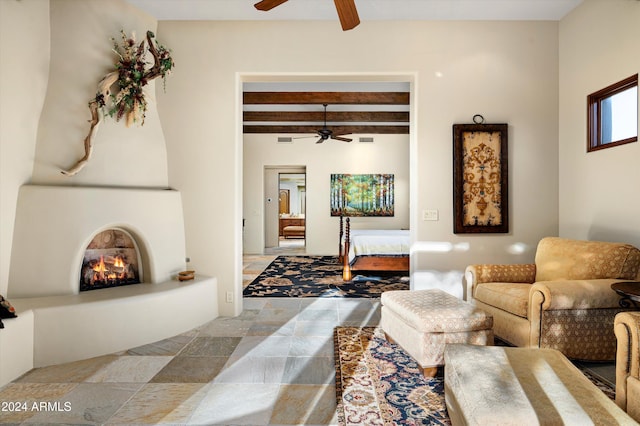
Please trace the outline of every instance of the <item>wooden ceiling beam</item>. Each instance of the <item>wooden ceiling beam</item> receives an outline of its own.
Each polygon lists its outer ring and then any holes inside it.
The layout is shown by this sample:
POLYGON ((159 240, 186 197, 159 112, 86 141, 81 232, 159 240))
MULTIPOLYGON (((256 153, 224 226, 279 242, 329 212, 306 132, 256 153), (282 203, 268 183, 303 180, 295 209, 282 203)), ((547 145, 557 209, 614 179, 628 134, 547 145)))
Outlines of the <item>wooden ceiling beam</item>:
POLYGON ((243 92, 243 104, 326 104, 352 104, 397 105, 409 105, 409 92, 243 92))
MULTIPOLYGON (((328 126, 332 130, 334 135, 361 134, 409 134, 409 126, 402 126, 366 125, 357 125, 351 126, 348 125, 344 126, 328 126)), ((289 134, 293 133, 306 134, 315 134, 319 128, 318 126, 300 125, 302 126, 264 125, 247 125, 243 126, 243 133, 270 133, 289 134)))
MULTIPOLYGON (((328 111, 326 117, 328 122, 409 122, 409 112, 377 111, 373 112, 359 111, 348 111, 332 112, 328 111)), ((296 122, 300 121, 317 122, 323 122, 325 117, 324 112, 316 111, 245 111, 243 114, 243 121, 248 122, 255 121, 270 122, 296 122)))

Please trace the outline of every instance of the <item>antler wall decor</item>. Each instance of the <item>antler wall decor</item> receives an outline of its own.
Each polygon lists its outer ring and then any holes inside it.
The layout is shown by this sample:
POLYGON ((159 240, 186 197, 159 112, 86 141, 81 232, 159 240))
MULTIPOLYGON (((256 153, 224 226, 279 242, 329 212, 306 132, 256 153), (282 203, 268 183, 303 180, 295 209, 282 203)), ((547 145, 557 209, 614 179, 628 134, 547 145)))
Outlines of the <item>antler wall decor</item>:
POLYGON ((99 109, 106 110, 107 114, 118 121, 124 117, 128 128, 135 122, 143 126, 147 104, 143 88, 151 81, 159 77, 165 82, 167 76, 175 65, 168 49, 154 41, 155 34, 148 30, 146 34, 146 45, 144 39, 137 47, 134 37, 128 37, 122 30, 122 48, 113 38, 114 50, 120 57, 115 70, 104 76, 98 85, 97 95, 88 104, 91 113, 90 130, 84 141, 85 154, 71 169, 60 171, 63 175, 72 176, 80 172, 91 158, 93 148, 92 142, 103 115, 99 109), (145 58, 147 51, 153 56, 154 61, 152 66, 148 70, 145 58), (111 87, 117 83, 117 89, 116 93, 111 93, 111 87))

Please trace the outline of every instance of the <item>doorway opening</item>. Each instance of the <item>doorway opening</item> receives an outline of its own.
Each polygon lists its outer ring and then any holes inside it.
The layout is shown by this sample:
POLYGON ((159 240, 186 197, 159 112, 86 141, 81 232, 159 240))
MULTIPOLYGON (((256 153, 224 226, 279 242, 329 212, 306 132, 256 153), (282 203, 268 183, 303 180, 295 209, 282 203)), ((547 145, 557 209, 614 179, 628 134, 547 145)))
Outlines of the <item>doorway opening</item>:
POLYGON ((306 212, 306 166, 281 165, 277 166, 265 166, 264 171, 264 254, 296 255, 305 253, 308 235, 307 228, 308 222, 306 212))
POLYGON ((306 241, 306 173, 287 173, 279 173, 278 181, 279 199, 278 230, 279 228, 278 243, 278 247, 283 248, 304 248, 306 241))

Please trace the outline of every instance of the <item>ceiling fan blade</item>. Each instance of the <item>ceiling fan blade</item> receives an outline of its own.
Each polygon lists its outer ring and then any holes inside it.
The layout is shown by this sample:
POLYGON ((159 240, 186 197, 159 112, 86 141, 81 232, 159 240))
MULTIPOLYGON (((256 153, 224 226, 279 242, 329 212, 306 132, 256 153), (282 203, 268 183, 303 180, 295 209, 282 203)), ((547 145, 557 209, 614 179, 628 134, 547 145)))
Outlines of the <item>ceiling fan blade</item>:
POLYGON ((355 0, 334 0, 335 5, 342 27, 343 31, 350 30, 356 27, 360 22, 358 14, 355 3, 355 0))
POLYGON ((256 9, 263 11, 267 11, 272 9, 286 2, 288 0, 262 0, 254 5, 256 9))
POLYGON ((347 138, 339 136, 333 136, 330 138, 340 141, 347 142, 351 142, 352 140, 351 138, 347 138))
POLYGON ((324 142, 325 138, 324 137, 320 137, 316 142, 316 144, 320 144, 320 143, 324 142))

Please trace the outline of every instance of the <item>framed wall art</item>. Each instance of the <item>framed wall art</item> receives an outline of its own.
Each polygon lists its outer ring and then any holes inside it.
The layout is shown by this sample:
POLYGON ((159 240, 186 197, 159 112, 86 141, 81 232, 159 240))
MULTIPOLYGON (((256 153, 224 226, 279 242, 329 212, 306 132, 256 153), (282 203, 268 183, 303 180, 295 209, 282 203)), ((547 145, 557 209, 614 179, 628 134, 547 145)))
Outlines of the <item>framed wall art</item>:
POLYGON ((330 200, 331 216, 394 216, 394 174, 331 174, 330 189, 330 200))
POLYGON ((453 128, 454 212, 454 233, 509 233, 508 183, 508 124, 454 124, 453 128))

